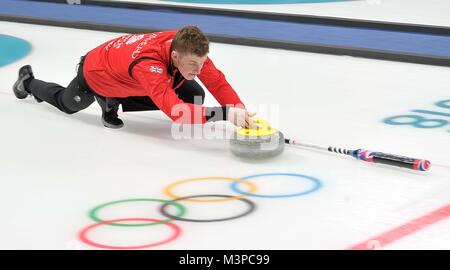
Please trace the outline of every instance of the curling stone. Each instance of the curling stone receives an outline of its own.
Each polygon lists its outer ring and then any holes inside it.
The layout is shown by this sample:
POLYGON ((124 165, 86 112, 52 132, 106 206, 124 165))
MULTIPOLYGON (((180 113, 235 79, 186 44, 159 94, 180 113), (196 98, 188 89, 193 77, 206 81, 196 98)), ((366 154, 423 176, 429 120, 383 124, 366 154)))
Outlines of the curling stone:
POLYGON ((259 160, 274 157, 282 153, 284 149, 285 142, 284 135, 279 131, 270 127, 263 119, 254 119, 258 127, 257 129, 247 129, 243 128, 237 129, 230 141, 230 151, 236 156, 246 159, 259 160))

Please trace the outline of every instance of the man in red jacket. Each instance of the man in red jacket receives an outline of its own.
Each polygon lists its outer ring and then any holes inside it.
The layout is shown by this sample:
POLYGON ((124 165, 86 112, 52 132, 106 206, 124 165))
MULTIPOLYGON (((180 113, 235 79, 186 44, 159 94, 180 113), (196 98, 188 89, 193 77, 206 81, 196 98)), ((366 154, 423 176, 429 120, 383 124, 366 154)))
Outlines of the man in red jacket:
POLYGON ((111 128, 122 128, 123 122, 117 117, 120 103, 123 111, 161 110, 175 122, 185 124, 201 124, 209 121, 228 120, 239 127, 256 128, 252 118, 254 114, 248 112, 237 94, 226 80, 224 74, 216 68, 208 57, 209 49, 209 41, 199 28, 192 26, 185 26, 179 30, 141 34, 126 35, 109 41, 97 47, 81 58, 76 76, 66 88, 54 83, 50 83, 35 79, 30 65, 23 66, 19 71, 19 77, 12 89, 17 98, 23 99, 31 95, 39 102, 46 101, 69 115, 89 107, 96 99, 102 109, 102 121, 105 126, 111 128), (221 106, 217 107, 203 107, 205 93, 201 86, 193 79, 197 76, 221 106))

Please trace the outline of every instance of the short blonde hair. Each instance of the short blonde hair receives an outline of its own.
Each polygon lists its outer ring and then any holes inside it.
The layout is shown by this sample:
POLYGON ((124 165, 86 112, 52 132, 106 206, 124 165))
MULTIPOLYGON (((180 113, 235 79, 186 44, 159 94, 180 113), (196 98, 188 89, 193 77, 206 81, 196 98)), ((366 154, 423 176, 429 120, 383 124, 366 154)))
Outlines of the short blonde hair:
POLYGON ((172 42, 172 50, 176 50, 182 54, 194 54, 198 56, 202 57, 209 53, 209 41, 205 34, 196 26, 188 25, 178 30, 172 42))

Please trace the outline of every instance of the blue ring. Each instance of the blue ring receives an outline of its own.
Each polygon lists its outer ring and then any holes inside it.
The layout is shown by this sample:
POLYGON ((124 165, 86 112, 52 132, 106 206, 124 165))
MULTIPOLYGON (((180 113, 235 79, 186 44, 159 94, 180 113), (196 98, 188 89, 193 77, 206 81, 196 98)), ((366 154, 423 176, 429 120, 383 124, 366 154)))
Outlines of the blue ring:
POLYGON ((267 173, 265 174, 257 174, 244 177, 240 178, 241 179, 245 179, 245 180, 266 176, 293 176, 301 178, 305 178, 313 182, 314 186, 310 189, 306 191, 301 192, 292 194, 278 195, 263 195, 245 192, 238 189, 237 185, 240 184, 236 181, 231 184, 231 188, 233 191, 238 193, 244 195, 263 198, 282 198, 298 196, 306 195, 310 193, 314 192, 321 188, 322 184, 321 181, 316 178, 309 176, 300 174, 288 173, 267 173))
POLYGON ((32 48, 31 44, 27 41, 16 37, 2 34, 0 34, 0 46, 3 50, 0 50, 0 68, 14 62, 24 57, 30 52, 32 48))

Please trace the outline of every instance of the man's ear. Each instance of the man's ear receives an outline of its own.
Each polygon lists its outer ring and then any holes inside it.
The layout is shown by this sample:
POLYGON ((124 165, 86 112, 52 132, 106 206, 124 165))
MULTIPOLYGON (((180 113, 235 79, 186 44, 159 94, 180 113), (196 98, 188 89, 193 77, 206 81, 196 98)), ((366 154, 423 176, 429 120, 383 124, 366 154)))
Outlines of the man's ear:
POLYGON ((180 54, 175 50, 171 52, 172 59, 175 61, 178 61, 180 57, 180 54))

